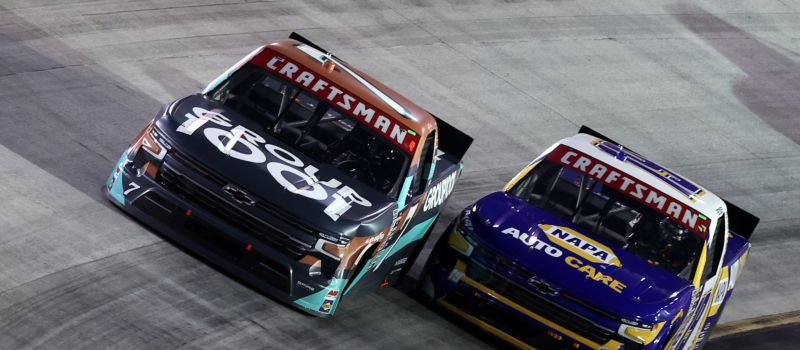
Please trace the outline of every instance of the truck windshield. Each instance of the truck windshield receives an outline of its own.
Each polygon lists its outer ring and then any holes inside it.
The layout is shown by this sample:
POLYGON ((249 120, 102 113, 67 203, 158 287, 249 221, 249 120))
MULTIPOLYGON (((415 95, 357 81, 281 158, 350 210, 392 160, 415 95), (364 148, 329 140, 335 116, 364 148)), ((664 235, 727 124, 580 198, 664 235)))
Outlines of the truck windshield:
POLYGON ((509 192, 513 195, 550 212, 587 230, 609 242, 637 256, 653 265, 666 270, 686 280, 691 280, 702 248, 703 240, 672 220, 610 187, 605 186, 600 182, 573 170, 546 160, 544 160, 509 192))
POLYGON ((318 162, 328 164, 351 177, 391 197, 395 196, 409 159, 404 152, 364 125, 322 100, 287 81, 251 64, 246 64, 207 96, 261 125, 264 131, 295 147, 318 162))

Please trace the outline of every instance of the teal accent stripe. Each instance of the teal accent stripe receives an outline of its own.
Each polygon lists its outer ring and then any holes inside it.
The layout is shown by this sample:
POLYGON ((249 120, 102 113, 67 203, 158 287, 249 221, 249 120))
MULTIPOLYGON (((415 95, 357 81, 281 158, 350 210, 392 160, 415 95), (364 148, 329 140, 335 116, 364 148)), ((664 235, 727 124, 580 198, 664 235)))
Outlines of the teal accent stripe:
POLYGON ((370 266, 372 262, 372 259, 371 259, 367 261, 359 272, 357 276, 352 280, 352 282, 344 292, 344 294, 350 293, 349 292, 366 273, 369 269, 370 266))
POLYGON ((428 230, 438 216, 440 214, 437 214, 432 217, 414 227, 405 234, 398 239, 398 241, 387 255, 387 258, 399 251, 411 243, 420 239, 421 239, 428 230))
POLYGON ((409 176, 405 178, 405 179, 402 187, 398 197, 398 210, 402 210, 405 208, 409 190, 411 185, 413 181, 413 176, 409 176))
POLYGON ((218 87, 218 86, 228 78, 232 72, 229 70, 220 75, 208 85, 207 86, 202 92, 202 94, 207 94, 218 87))
POLYGON ((347 294, 366 273, 373 260, 377 261, 381 261, 385 258, 387 259, 394 254, 411 243, 422 238, 438 216, 437 214, 412 228, 399 238, 395 245, 390 249, 384 249, 380 255, 368 261, 352 282, 344 293, 347 294))
POLYGON ((113 182, 109 190, 111 196, 121 204, 123 205, 125 204, 123 192, 123 182, 122 180, 124 173, 122 169, 127 162, 127 152, 124 152, 113 169, 109 177, 108 182, 113 182), (118 170, 119 172, 115 177, 118 170))
POLYGON ((436 165, 436 163, 431 163, 430 168, 429 174, 428 175, 427 180, 431 180, 433 177, 436 165))

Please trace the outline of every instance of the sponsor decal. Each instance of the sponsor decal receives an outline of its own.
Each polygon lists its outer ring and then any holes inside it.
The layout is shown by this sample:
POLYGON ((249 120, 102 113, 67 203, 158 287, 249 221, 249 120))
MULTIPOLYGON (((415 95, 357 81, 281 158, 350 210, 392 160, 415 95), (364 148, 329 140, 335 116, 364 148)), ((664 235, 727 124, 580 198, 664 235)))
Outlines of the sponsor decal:
POLYGON ((729 266, 725 266, 720 269, 718 275, 719 281, 716 287, 711 303, 712 307, 709 316, 713 315, 717 313, 717 308, 714 307, 721 305, 725 299, 728 292, 731 288, 732 280, 734 273, 729 266))
POLYGON ((583 260, 573 256, 567 256, 565 259, 565 263, 569 266, 576 269, 580 272, 586 274, 586 277, 596 281, 601 282, 616 292, 621 293, 627 286, 619 281, 597 269, 594 266, 586 264, 583 260))
POLYGON ((605 264, 615 266, 621 266, 620 261, 610 248, 595 241, 571 229, 565 227, 550 225, 540 224, 538 225, 547 235, 551 242, 560 246, 570 251, 591 262, 605 264))
POLYGON ((427 193, 423 208, 423 212, 426 212, 439 206, 449 197, 454 187, 458 175, 457 172, 453 172, 443 180, 432 187, 427 193))
POLYGON ((338 291, 336 290, 330 290, 324 298, 323 302, 320 307, 318 311, 322 313, 326 313, 327 314, 331 312, 333 305, 336 300, 338 296, 338 291))
POLYGON ((344 185, 338 180, 333 178, 323 182, 316 176, 319 169, 312 165, 307 165, 297 156, 291 152, 279 146, 267 143, 264 138, 241 125, 233 126, 230 119, 219 113, 196 107, 191 112, 185 115, 186 119, 176 130, 187 135, 192 135, 204 126, 202 133, 210 143, 216 147, 220 152, 238 160, 256 163, 266 163, 266 168, 272 177, 289 192, 319 201, 324 201, 328 203, 324 211, 332 220, 336 221, 344 214, 355 205, 371 207, 371 203, 349 186, 344 185))
POLYGON ((600 181, 604 184, 659 212, 672 219, 705 240, 710 222, 709 218, 683 203, 665 194, 661 191, 625 173, 582 152, 561 144, 554 151, 547 155, 547 159, 577 171, 600 181))
POLYGON ((695 290, 692 296, 692 300, 684 322, 681 325, 676 333, 676 336, 673 338, 675 343, 671 349, 678 349, 691 342, 690 339, 695 327, 702 315, 701 309, 704 309, 707 299, 708 294, 701 296, 700 291, 695 290))
POLYGON ((108 190, 111 190, 112 186, 122 172, 123 166, 117 166, 114 170, 109 178, 109 179, 106 186, 108 190))
POLYGON ((252 59, 250 62, 294 83, 299 87, 338 108, 385 137, 409 153, 414 151, 419 142, 419 135, 392 117, 385 115, 382 111, 345 89, 320 76, 320 74, 291 59, 280 54, 270 49, 266 49, 261 53, 252 59))
POLYGON ((716 294, 713 301, 712 305, 720 305, 724 300, 725 296, 727 293, 729 289, 728 288, 728 279, 723 279, 719 284, 716 291, 716 294))
POLYGON ((300 286, 309 291, 314 291, 314 287, 311 286, 299 280, 295 283, 299 286, 300 286))
POLYGON ((373 236, 366 240, 365 245, 369 245, 375 243, 376 243, 384 239, 386 233, 382 232, 378 234, 373 236))
POLYGON ((543 251, 547 254, 555 258, 559 257, 564 254, 561 250, 551 245, 544 241, 537 239, 536 236, 525 233, 521 233, 517 228, 510 227, 500 231, 504 234, 509 235, 517 239, 526 245, 536 250, 543 251))
POLYGON ((584 258, 589 262, 568 254, 563 260, 565 264, 585 274, 587 278, 604 284, 616 292, 621 293, 627 286, 609 275, 605 274, 589 263, 597 263, 615 266, 621 266, 618 258, 613 254, 609 248, 567 228, 551 225, 539 225, 553 245, 510 226, 500 232, 513 237, 532 249, 542 251, 554 258, 559 258, 565 254, 558 246, 559 246, 584 258))

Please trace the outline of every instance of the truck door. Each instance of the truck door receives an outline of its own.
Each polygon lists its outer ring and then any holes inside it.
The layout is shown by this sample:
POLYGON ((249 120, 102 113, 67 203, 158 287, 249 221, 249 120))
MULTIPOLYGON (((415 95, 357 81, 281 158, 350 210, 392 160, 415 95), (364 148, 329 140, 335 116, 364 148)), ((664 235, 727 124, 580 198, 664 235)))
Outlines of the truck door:
POLYGON ((706 320, 715 297, 715 292, 720 282, 719 275, 727 239, 727 219, 724 215, 718 218, 715 228, 709 235, 714 238, 705 245, 704 252, 701 256, 701 263, 702 267, 698 266, 698 272, 695 276, 695 285, 697 289, 681 330, 677 334, 677 339, 672 342, 677 349, 694 349, 703 343, 708 334, 707 324, 706 320))
MULTIPOLYGON (((436 135, 434 131, 426 138, 422 147, 420 159, 416 167, 411 169, 398 199, 398 214, 392 236, 386 240, 387 244, 380 259, 375 260, 376 266, 372 269, 377 270, 381 265, 407 257, 413 247, 412 243, 416 243, 427 232, 427 228, 423 230, 419 225, 422 224, 421 215, 423 203, 435 165, 435 147, 436 135), (396 257, 402 249, 403 253, 396 257)), ((397 265, 395 269, 403 267, 397 265)))
POLYGON ((372 257, 364 266, 345 293, 349 294, 352 290, 360 292, 373 289, 378 286, 388 286, 396 283, 408 257, 427 232, 435 220, 436 215, 421 215, 424 201, 436 163, 435 155, 436 135, 433 131, 425 140, 420 153, 420 158, 416 166, 412 165, 402 185, 397 204, 398 209, 390 231, 386 239, 380 244, 372 257))

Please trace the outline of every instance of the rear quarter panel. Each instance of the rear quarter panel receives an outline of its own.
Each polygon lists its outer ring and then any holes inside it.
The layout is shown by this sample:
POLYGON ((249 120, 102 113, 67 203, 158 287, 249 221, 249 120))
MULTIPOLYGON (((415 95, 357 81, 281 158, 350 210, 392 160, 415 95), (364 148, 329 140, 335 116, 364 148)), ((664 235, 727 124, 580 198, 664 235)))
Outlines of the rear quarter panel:
POLYGON ((728 239, 728 244, 725 255, 723 258, 723 265, 720 271, 719 282, 717 287, 713 294, 713 300, 707 317, 696 342, 696 348, 700 348, 709 337, 714 327, 721 317, 724 307, 732 295, 736 281, 741 274, 750 248, 750 243, 743 237, 735 233, 731 232, 728 239))

